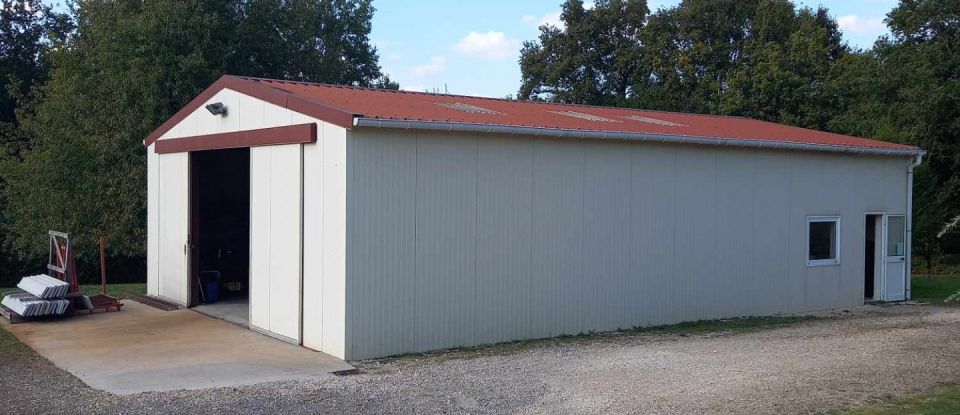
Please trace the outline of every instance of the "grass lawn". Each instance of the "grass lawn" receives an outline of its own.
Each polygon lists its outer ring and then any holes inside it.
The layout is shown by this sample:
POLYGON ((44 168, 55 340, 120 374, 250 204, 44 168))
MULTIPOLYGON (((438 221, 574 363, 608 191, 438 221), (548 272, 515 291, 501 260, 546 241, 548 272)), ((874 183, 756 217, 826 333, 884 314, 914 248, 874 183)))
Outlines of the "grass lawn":
POLYGON ((837 413, 837 415, 896 415, 905 414, 928 415, 945 415, 960 414, 960 385, 951 385, 926 393, 917 395, 902 399, 870 405, 837 413))
MULTIPOLYGON (((145 283, 125 283, 123 284, 107 284, 107 293, 116 298, 123 298, 123 292, 128 291, 137 294, 146 295, 146 288, 145 283)), ((88 295, 100 294, 101 290, 101 284, 80 285, 81 290, 88 295)), ((0 293, 16 289, 16 287, 8 287, 6 288, 0 288, 0 293)))
POLYGON ((16 352, 22 351, 25 346, 10 333, 1 326, 0 327, 0 354, 7 355, 16 352))
POLYGON ((912 280, 912 298, 919 301, 941 302, 950 295, 960 290, 960 274, 940 276, 915 276, 912 280))

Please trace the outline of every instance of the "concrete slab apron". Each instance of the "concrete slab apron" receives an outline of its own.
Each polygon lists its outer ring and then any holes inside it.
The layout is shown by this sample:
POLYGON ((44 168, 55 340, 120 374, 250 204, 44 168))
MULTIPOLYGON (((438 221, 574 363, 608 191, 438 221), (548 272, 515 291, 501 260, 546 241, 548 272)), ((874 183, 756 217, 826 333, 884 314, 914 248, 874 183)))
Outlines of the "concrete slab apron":
POLYGON ((223 321, 188 310, 163 311, 125 299, 124 311, 83 315, 60 321, 24 323, 4 326, 21 341, 58 366, 76 376, 91 387, 117 394, 233 386, 283 380, 305 379, 332 376, 329 372, 353 368, 348 363, 329 355, 285 343, 223 321))

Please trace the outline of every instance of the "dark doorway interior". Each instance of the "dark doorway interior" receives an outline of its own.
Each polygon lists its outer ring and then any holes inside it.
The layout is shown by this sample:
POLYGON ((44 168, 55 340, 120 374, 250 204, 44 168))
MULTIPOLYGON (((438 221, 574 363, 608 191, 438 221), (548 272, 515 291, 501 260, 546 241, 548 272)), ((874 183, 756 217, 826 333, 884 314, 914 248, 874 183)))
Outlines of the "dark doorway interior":
POLYGON ((245 308, 248 303, 249 276, 250 184, 250 148, 232 149, 194 152, 192 156, 193 191, 192 196, 194 204, 192 208, 193 220, 194 270, 192 305, 207 304, 245 308))
POLYGON ((876 262, 877 222, 880 215, 867 215, 865 226, 865 239, 864 256, 865 260, 864 267, 864 296, 868 301, 873 300, 875 293, 876 262))

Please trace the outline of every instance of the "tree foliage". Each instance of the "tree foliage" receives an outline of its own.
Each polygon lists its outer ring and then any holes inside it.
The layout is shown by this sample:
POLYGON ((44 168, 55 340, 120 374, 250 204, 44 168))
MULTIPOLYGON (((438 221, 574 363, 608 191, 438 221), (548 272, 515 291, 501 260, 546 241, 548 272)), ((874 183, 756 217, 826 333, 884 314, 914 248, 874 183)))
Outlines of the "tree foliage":
POLYGON ((640 33, 644 26, 648 10, 645 1, 600 0, 592 10, 584 10, 582 0, 571 0, 563 4, 561 17, 566 25, 565 31, 552 26, 542 26, 539 42, 525 42, 521 54, 521 64, 523 80, 519 95, 522 100, 545 96, 560 102, 575 102, 602 105, 623 105, 631 87, 631 83, 644 61, 640 56, 640 33))
POLYGON ((369 0, 299 0, 279 2, 221 0, 159 1, 121 0, 84 0, 76 3, 73 13, 77 28, 61 47, 49 49, 50 67, 49 79, 35 90, 29 99, 21 101, 20 130, 30 139, 18 159, 0 163, 0 171, 7 180, 5 214, 11 218, 12 240, 19 256, 28 257, 46 250, 46 229, 63 229, 74 234, 79 254, 92 257, 97 237, 108 238, 113 256, 143 258, 145 246, 146 175, 143 142, 146 135, 224 73, 365 86, 397 86, 381 75, 376 49, 369 43, 370 21, 374 10, 369 0))
MULTIPOLYGON (((68 16, 55 12, 43 4, 20 1, 2 0, 0 4, 0 163, 9 159, 16 160, 28 138, 21 132, 16 116, 17 102, 28 99, 31 86, 46 80, 49 67, 48 51, 60 43, 71 30, 71 22, 68 16)), ((15 270, 21 267, 22 259, 12 253, 10 233, 11 220, 4 213, 3 208, 6 204, 3 194, 6 178, 0 174, 0 270, 15 270)))
POLYGON ((825 87, 832 63, 848 53, 836 25, 824 9, 797 9, 790 1, 688 0, 675 7, 650 14, 645 0, 614 0, 598 2, 588 11, 579 0, 564 2, 561 18, 566 29, 543 26, 538 42, 525 42, 520 61, 523 83, 519 92, 520 98, 603 105, 617 105, 701 113, 734 114, 813 127, 824 127, 834 100, 830 90, 825 87))

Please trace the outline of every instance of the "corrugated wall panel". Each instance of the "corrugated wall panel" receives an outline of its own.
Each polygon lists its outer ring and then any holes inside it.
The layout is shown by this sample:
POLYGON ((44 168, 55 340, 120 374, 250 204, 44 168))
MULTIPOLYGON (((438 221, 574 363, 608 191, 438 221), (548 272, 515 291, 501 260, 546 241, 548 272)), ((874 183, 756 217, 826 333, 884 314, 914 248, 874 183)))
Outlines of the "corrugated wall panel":
POLYGON ((716 293, 716 280, 714 271, 717 259, 715 245, 716 224, 713 213, 716 195, 716 152, 701 151, 693 147, 678 147, 677 155, 675 207, 676 213, 674 250, 675 260, 675 277, 671 298, 680 304, 679 312, 672 317, 684 320, 696 320, 705 318, 710 315, 710 303, 704 299, 716 293))
POLYGON ((584 329, 581 318, 583 303, 582 257, 584 192, 583 187, 584 143, 574 140, 544 140, 535 140, 533 159, 532 282, 530 335, 534 337, 545 337, 568 333, 579 333, 584 329))
POLYGON ((714 235, 715 255, 715 268, 710 279, 713 293, 702 299, 711 303, 710 315, 748 315, 752 311, 748 305, 752 299, 748 297, 746 287, 752 284, 751 263, 741 259, 745 257, 750 258, 753 253, 752 232, 755 205, 748 202, 753 200, 755 187, 743 184, 753 183, 755 175, 753 158, 745 160, 742 156, 734 152, 716 152, 716 183, 715 202, 712 210, 705 206, 703 210, 705 214, 712 215, 717 230, 714 235), (729 302, 735 307, 728 307, 729 302), (727 278, 715 277, 723 275, 727 278))
POLYGON ((635 324, 630 312, 630 304, 636 300, 636 292, 623 287, 632 287, 630 266, 631 176, 631 161, 630 146, 625 143, 612 143, 605 146, 584 146, 583 201, 583 253, 582 290, 583 304, 581 310, 582 326, 586 330, 612 330, 631 327, 635 324))
POLYGON ((816 310, 857 304, 862 301, 862 230, 864 209, 901 213, 905 210, 905 189, 897 182, 904 177, 908 160, 729 148, 458 134, 358 130, 352 131, 348 187, 348 286, 350 358, 365 358, 412 351, 693 320, 816 310), (806 267, 806 216, 822 214, 841 214, 841 266, 806 267))
POLYGON ((797 309, 808 303, 813 308, 822 308, 818 293, 825 274, 832 274, 840 267, 828 266, 806 267, 805 260, 807 247, 806 234, 806 218, 810 215, 840 215, 840 205, 822 204, 823 178, 823 158, 808 154, 796 154, 790 160, 792 182, 790 195, 791 213, 789 220, 791 224, 789 265, 790 277, 787 282, 790 287, 789 309, 797 309))
POLYGON ((373 132, 350 140, 352 158, 347 177, 352 185, 346 207, 352 214, 348 216, 348 241, 347 262, 351 275, 348 290, 351 294, 349 307, 350 331, 353 338, 379 340, 354 342, 351 346, 351 355, 372 356, 415 351, 414 326, 416 287, 416 231, 417 141, 414 135, 389 136, 382 132, 373 132))
POLYGON ((631 217, 630 221, 631 237, 631 261, 630 268, 635 280, 625 289, 639 294, 631 305, 632 314, 635 318, 634 326, 648 325, 663 321, 678 313, 683 305, 672 300, 676 263, 674 247, 676 236, 676 182, 674 173, 677 161, 675 147, 654 145, 649 147, 632 146, 631 217))
POLYGON ((528 336, 530 328, 531 280, 531 259, 530 252, 532 233, 532 194, 533 180, 532 171, 533 141, 496 138, 478 140, 477 253, 475 332, 477 343, 500 342, 528 336))
POLYGON ((416 292, 414 334, 417 351, 474 343, 473 319, 476 288, 477 181, 477 141, 475 136, 446 137, 440 134, 418 134, 417 147, 416 251, 416 292))
POLYGON ((790 267, 796 267, 796 262, 792 263, 786 259, 793 255, 803 260, 803 255, 790 252, 791 229, 793 225, 790 220, 792 213, 790 209, 791 171, 784 168, 789 165, 791 155, 784 153, 769 153, 756 152, 754 158, 754 168, 756 172, 753 183, 754 190, 751 202, 753 215, 751 255, 744 255, 741 260, 748 261, 751 267, 752 285, 745 287, 752 299, 753 306, 747 315, 757 315, 787 311, 789 304, 789 297, 796 294, 790 286, 790 267))

